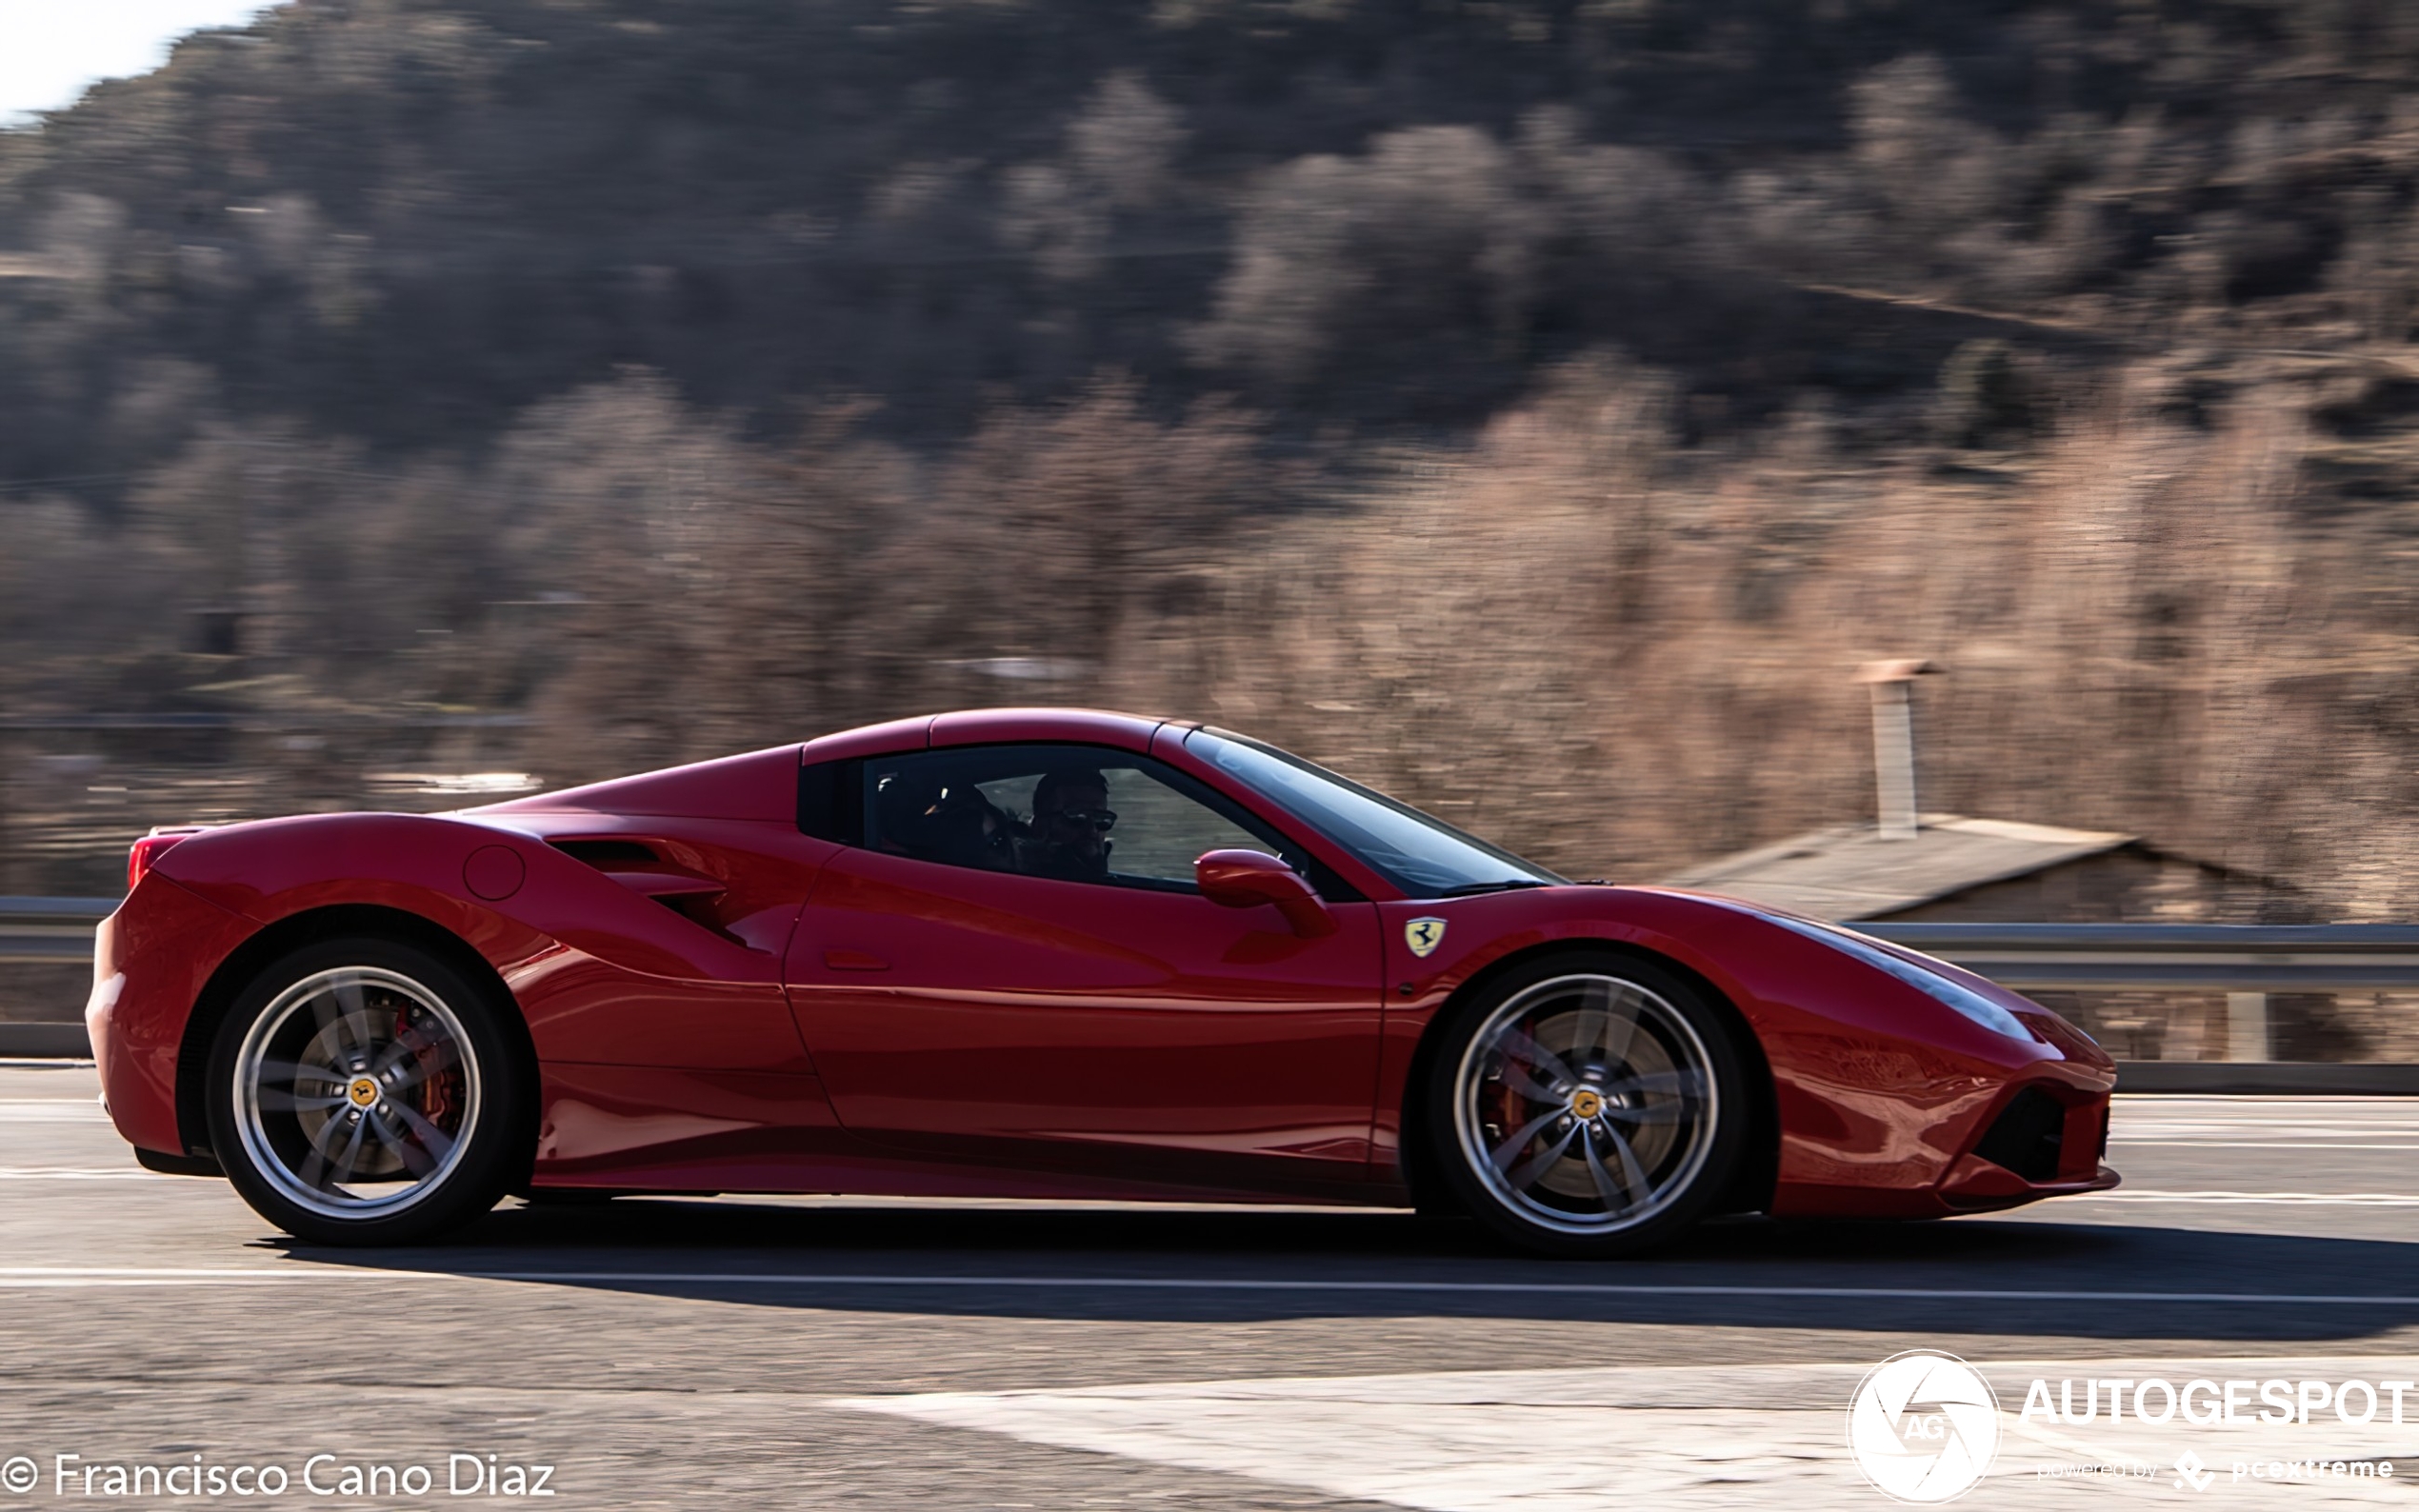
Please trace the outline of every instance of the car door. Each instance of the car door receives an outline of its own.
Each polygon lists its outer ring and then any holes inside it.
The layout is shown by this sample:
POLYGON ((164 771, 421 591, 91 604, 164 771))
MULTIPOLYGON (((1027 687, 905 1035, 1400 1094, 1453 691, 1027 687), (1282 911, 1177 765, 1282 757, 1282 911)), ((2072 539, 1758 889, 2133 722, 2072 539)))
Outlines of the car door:
POLYGON ((1193 780, 1138 753, 1101 747, 1043 745, 918 751, 865 763, 863 843, 828 862, 793 938, 786 971, 799 1023, 842 1124, 870 1141, 958 1161, 1084 1171, 1148 1184, 1268 1189, 1362 1182, 1367 1174, 1381 1010, 1383 956, 1373 905, 1354 897, 1327 898, 1330 932, 1300 934, 1271 906, 1220 907, 1192 888, 1191 861, 1206 850, 1238 846, 1282 853, 1285 838, 1193 780), (1040 821, 1048 782, 1070 772, 1099 786, 1072 788, 1108 853, 1094 873, 1052 851, 1040 821))

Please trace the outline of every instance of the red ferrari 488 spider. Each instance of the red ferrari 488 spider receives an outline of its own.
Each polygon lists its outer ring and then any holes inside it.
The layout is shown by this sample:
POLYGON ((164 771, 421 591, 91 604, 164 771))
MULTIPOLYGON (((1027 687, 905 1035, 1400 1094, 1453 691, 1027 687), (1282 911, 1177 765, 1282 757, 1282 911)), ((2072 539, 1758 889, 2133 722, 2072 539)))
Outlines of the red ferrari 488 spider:
POLYGON ((111 1117, 147 1166, 224 1174, 270 1223, 319 1243, 413 1243, 466 1222, 510 1192, 783 1192, 1350 1203, 1465 1211, 1531 1248, 1595 1257, 1634 1252, 1714 1213, 1937 1217, 2114 1185, 2102 1158, 2114 1064, 2062 1018, 1956 967, 1836 927, 1711 896, 1569 882, 1373 791, 1247 737, 1190 724, 1065 709, 949 713, 446 815, 344 813, 154 833, 133 848, 129 897, 99 931, 89 1023, 111 1117))

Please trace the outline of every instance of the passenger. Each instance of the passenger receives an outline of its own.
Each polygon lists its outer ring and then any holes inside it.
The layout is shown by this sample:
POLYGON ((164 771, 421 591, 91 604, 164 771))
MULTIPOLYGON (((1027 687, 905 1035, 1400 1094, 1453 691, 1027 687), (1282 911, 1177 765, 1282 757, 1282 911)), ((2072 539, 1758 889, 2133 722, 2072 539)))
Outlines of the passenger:
POLYGON ((1019 870, 1030 875, 1080 881, 1106 880, 1112 845, 1107 838, 1117 817, 1108 806, 1108 782, 1098 770, 1064 768, 1042 775, 1033 792, 1031 833, 1016 849, 1019 870))
POLYGON ((935 859, 953 865, 990 870, 1009 870, 1013 865, 1013 848, 1020 827, 970 783, 952 782, 929 811, 927 821, 935 859))

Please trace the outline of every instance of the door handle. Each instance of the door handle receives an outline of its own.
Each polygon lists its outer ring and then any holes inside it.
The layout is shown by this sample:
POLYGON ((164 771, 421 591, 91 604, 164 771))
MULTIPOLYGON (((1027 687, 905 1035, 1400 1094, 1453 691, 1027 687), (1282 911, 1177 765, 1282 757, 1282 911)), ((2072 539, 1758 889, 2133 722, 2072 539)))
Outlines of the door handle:
POLYGON ((826 949, 822 955, 826 969, 848 971, 878 971, 890 969, 890 964, 886 959, 866 951, 847 949, 826 949))

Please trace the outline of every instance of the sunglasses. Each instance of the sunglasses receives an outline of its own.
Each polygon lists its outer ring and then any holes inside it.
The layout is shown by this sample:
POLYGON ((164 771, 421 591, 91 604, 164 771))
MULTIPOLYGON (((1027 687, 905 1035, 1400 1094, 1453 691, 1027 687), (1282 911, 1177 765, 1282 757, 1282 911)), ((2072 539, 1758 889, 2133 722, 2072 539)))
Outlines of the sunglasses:
POLYGON ((1103 833, 1110 831, 1118 817, 1113 811, 1103 809, 1071 809, 1060 811, 1051 816, 1054 822, 1079 827, 1090 827, 1103 833))

